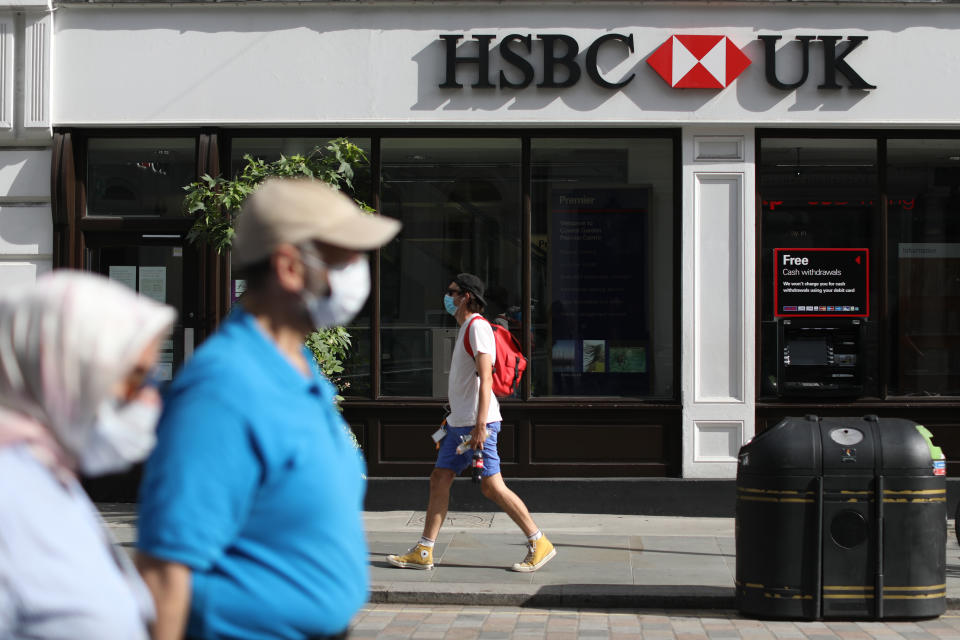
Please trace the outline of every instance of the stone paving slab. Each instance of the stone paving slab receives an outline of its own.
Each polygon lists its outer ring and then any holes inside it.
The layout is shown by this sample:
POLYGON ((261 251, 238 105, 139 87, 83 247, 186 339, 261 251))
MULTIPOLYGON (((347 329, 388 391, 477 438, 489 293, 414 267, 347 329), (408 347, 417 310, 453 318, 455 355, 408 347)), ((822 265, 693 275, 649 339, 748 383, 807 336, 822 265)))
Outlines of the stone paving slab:
POLYGON ((885 640, 937 639, 954 640, 960 637, 960 615, 948 614, 937 619, 912 622, 814 622, 764 621, 743 618, 730 610, 700 610, 682 611, 666 609, 638 610, 584 607, 569 609, 555 607, 537 608, 442 605, 404 605, 385 603, 367 605, 355 618, 351 628, 351 639, 457 638, 484 640, 527 638, 531 640, 553 640, 567 638, 608 638, 612 640, 641 638, 671 640, 849 640, 865 638, 881 638, 885 640))

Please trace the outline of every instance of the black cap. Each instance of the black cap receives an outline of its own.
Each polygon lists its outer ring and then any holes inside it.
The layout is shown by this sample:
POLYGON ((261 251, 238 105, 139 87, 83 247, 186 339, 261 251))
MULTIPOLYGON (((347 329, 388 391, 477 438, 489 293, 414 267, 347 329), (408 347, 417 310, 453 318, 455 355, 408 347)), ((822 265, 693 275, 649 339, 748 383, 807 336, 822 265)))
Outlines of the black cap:
POLYGON ((454 281, 464 291, 470 292, 474 297, 482 306, 486 307, 486 302, 483 296, 485 289, 485 284, 480 278, 472 274, 466 273, 462 273, 457 275, 454 281))

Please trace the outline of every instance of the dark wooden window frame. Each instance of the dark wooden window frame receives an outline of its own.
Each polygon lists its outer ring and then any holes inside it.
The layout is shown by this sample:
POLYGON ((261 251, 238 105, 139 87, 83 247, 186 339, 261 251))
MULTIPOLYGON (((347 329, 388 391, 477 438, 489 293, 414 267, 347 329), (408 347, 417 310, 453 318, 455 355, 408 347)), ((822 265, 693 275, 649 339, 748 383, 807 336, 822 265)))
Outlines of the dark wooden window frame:
MULTIPOLYGON (((177 235, 184 240, 191 226, 190 218, 150 218, 88 215, 86 201, 87 146, 91 138, 144 138, 161 140, 168 138, 190 138, 194 140, 197 178, 206 173, 217 175, 222 165, 217 130, 209 128, 109 128, 56 128, 54 132, 54 159, 52 169, 52 205, 54 225, 54 268, 86 269, 86 234, 109 232, 131 234, 150 234, 177 235)), ((199 340, 211 333, 229 308, 229 274, 227 257, 209 249, 200 249, 198 298, 195 305, 199 312, 199 340)))
MULTIPOLYGON (((505 473, 515 476, 538 477, 578 476, 599 477, 680 476, 682 455, 681 348, 682 161, 681 132, 678 128, 634 129, 621 127, 457 129, 447 128, 258 128, 83 129, 73 128, 55 129, 53 178, 56 266, 83 268, 83 232, 115 230, 160 232, 174 228, 185 234, 190 220, 162 219, 142 220, 85 216, 85 141, 92 137, 192 137, 197 140, 197 174, 217 174, 222 167, 228 172, 234 138, 296 137, 371 139, 372 207, 380 210, 380 141, 384 138, 474 138, 509 137, 521 140, 521 188, 522 294, 526 305, 532 294, 531 269, 531 140, 542 138, 667 138, 673 141, 674 281, 673 286, 674 398, 664 399, 571 397, 531 397, 529 377, 524 381, 521 400, 503 402, 509 420, 501 437, 505 473), (566 433, 559 448, 551 433, 566 433)), ((441 420, 443 401, 428 398, 383 396, 380 387, 380 300, 374 296, 371 311, 371 398, 347 398, 344 413, 362 443, 371 476, 422 476, 432 467, 432 446, 425 455, 392 448, 406 433, 415 434, 441 420)), ((229 257, 207 253, 201 263, 201 293, 206 325, 211 331, 229 306, 229 257)), ((530 353, 530 313, 523 314, 523 348, 530 353)), ((373 252, 373 291, 379 291, 380 251, 373 252)))

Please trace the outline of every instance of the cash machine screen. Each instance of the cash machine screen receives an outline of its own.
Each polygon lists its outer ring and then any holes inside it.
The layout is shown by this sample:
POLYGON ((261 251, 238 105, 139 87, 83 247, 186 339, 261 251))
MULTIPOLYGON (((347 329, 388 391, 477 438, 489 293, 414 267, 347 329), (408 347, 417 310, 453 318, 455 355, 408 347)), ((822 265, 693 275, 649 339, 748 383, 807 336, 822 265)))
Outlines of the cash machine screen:
POLYGON ((825 338, 796 338, 789 343, 789 365, 796 366, 823 366, 831 363, 831 350, 825 338))

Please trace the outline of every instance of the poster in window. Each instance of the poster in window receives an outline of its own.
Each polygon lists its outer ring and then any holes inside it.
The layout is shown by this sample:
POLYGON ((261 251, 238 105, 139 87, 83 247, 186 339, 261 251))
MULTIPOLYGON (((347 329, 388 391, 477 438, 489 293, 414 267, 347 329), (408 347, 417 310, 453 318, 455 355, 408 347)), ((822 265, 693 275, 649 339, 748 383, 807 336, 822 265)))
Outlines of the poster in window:
POLYGON ((647 252, 649 191, 647 187, 556 188, 550 193, 549 226, 550 319, 554 388, 567 395, 641 395, 647 393, 650 373, 645 356, 649 336, 647 301, 648 295, 647 252), (615 365, 613 359, 615 349, 619 357, 615 365))
POLYGON ((774 314, 778 317, 869 317, 869 250, 865 248, 774 248, 774 314))
POLYGON ((162 303, 166 303, 166 267, 159 266, 148 267, 142 265, 139 269, 139 290, 141 294, 158 302, 162 303))
POLYGON ((137 290, 137 269, 136 265, 109 265, 108 274, 109 279, 125 286, 135 291, 137 290))

